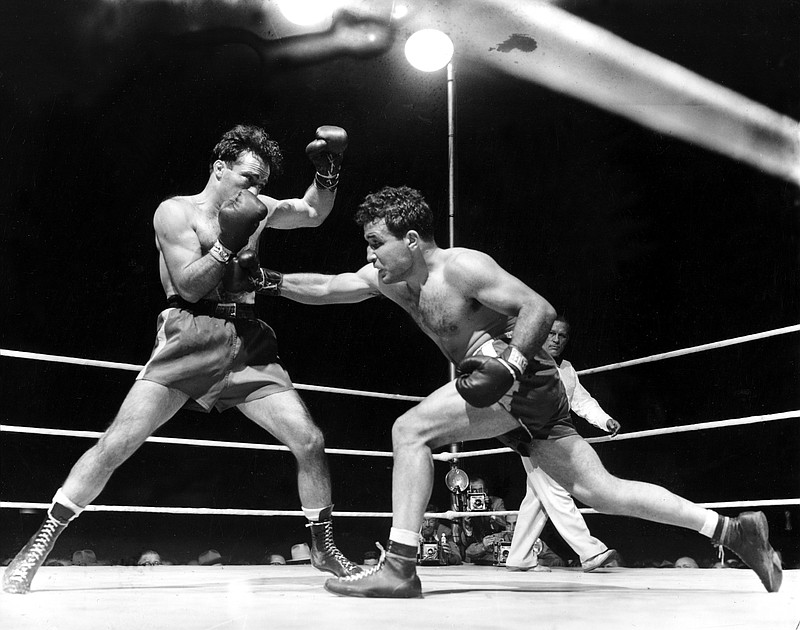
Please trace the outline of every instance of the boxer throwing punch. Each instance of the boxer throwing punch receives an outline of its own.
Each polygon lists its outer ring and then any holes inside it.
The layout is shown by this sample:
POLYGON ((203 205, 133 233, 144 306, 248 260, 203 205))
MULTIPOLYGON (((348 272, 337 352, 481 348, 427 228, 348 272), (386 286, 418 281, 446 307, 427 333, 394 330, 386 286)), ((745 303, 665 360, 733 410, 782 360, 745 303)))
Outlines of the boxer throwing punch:
POLYGON ((749 512, 732 519, 696 505, 656 485, 616 478, 605 469, 595 451, 577 432, 571 422, 567 397, 554 360, 542 347, 556 315, 554 309, 543 297, 499 266, 489 255, 468 248, 439 248, 434 239, 432 213, 418 190, 387 187, 366 197, 355 216, 367 243, 367 264, 356 272, 335 275, 256 273, 256 282, 267 280, 270 291, 307 304, 351 303, 383 295, 403 308, 459 369, 458 379, 439 388, 396 420, 392 429, 394 465, 392 486, 393 520, 387 548, 378 565, 359 574, 327 580, 325 588, 335 594, 364 597, 418 597, 422 593, 415 562, 420 524, 432 489, 433 471, 432 450, 455 442, 497 437, 531 459, 577 499, 604 513, 631 516, 692 529, 723 544, 741 557, 757 574, 768 591, 778 591, 782 577, 780 561, 769 542, 765 514, 749 512))
POLYGON ((322 433, 314 423, 281 364, 274 331, 254 315, 254 297, 247 274, 238 263, 237 254, 244 249, 256 250, 264 228, 289 229, 320 226, 333 208, 347 136, 344 128, 322 125, 305 151, 316 168, 314 182, 301 198, 280 200, 261 194, 271 175, 280 170, 282 157, 278 144, 260 127, 239 125, 224 134, 212 152, 208 182, 198 194, 169 198, 158 206, 153 219, 161 280, 168 303, 157 319, 157 338, 153 352, 131 388, 107 431, 76 463, 54 497, 43 524, 6 568, 2 587, 8 593, 27 593, 34 575, 52 549, 58 536, 101 492, 111 475, 150 435, 183 407, 207 411, 234 407, 289 447, 297 462, 299 497, 312 534, 312 563, 319 569, 341 577, 361 570, 341 554, 333 540, 331 486, 322 433))

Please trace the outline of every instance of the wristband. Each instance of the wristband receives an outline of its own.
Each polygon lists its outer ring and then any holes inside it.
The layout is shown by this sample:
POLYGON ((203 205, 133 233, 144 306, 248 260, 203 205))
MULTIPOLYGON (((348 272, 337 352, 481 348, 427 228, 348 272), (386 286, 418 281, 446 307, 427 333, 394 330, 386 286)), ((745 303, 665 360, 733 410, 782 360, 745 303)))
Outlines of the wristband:
POLYGON ((208 253, 216 260, 224 265, 228 263, 232 259, 233 252, 221 244, 218 239, 211 248, 208 253))
POLYGON ((327 190, 334 193, 339 183, 339 176, 338 172, 334 175, 327 175, 316 172, 314 180, 314 184, 318 189, 327 190))
POLYGON ((520 377, 526 370, 528 365, 528 361, 524 355, 520 352, 518 348, 510 344, 503 352, 501 357, 515 369, 520 377))
POLYGON ((327 169, 317 170, 314 179, 314 183, 317 188, 334 192, 339 182, 339 177, 341 166, 330 153, 324 155, 328 161, 327 169))
POLYGON ((257 272, 257 276, 252 276, 251 281, 254 289, 257 293, 266 295, 277 296, 281 294, 281 289, 283 281, 283 274, 275 271, 263 268, 259 268, 257 272))

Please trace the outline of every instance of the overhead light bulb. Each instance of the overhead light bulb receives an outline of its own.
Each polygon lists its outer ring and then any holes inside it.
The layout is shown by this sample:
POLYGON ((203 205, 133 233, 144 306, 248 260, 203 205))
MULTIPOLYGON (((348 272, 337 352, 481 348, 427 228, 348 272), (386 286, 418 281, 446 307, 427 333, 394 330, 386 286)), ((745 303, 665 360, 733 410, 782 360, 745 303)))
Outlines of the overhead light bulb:
POLYGON ((454 45, 450 38, 444 33, 435 29, 423 29, 411 35, 405 45, 405 53, 409 63, 417 69, 427 72, 433 72, 445 67, 451 61, 454 51, 454 45))

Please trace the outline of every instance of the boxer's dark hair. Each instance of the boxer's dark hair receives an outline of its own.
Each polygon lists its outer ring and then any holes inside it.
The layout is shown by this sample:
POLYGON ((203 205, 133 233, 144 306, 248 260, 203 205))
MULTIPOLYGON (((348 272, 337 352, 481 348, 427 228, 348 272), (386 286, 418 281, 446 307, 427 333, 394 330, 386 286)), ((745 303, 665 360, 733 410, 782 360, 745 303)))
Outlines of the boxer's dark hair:
POLYGON ((253 125, 240 124, 225 132, 212 151, 209 168, 213 170, 213 165, 216 160, 222 160, 231 166, 243 153, 251 152, 262 160, 268 167, 272 176, 279 174, 282 170, 283 160, 283 155, 277 142, 271 139, 269 135, 260 127, 253 125))
POLYGON ((367 195, 365 199, 359 206, 355 215, 355 220, 358 225, 362 226, 384 218, 388 231, 396 237, 401 238, 410 230, 415 230, 424 240, 432 240, 434 235, 433 230, 433 215, 428 205, 420 192, 407 186, 394 187, 386 186, 378 191, 367 195))

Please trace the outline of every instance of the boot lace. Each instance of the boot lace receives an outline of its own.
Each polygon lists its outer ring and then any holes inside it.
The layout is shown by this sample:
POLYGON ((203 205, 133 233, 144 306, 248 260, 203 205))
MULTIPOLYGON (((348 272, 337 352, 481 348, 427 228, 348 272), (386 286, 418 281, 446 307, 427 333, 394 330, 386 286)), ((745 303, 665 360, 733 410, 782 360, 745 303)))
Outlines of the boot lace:
POLYGON ((23 581, 27 579, 27 574, 39 564, 50 549, 55 533, 63 524, 49 516, 48 517, 42 527, 18 563, 16 563, 8 579, 14 581, 23 581))
POLYGON ((375 543, 376 547, 380 550, 381 554, 377 564, 359 573, 338 579, 342 582, 352 582, 366 578, 376 574, 383 568, 386 556, 386 550, 377 540, 375 543))
POLYGON ((325 552, 329 554, 347 570, 351 572, 358 570, 358 566, 347 558, 338 548, 335 544, 333 537, 333 529, 331 520, 320 523, 308 523, 305 527, 312 527, 315 525, 323 525, 323 548, 325 552))

